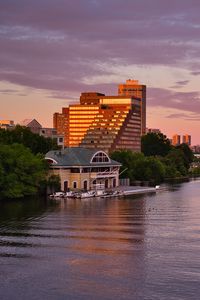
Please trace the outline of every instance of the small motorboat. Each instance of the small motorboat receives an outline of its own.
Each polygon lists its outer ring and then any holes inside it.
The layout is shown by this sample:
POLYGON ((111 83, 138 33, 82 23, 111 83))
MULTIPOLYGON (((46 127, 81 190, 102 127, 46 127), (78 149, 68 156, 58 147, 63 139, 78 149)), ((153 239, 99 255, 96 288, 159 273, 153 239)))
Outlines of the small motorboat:
POLYGON ((48 197, 55 199, 60 198, 64 198, 65 194, 64 192, 56 192, 52 194, 48 197))
POLYGON ((96 195, 95 191, 89 191, 85 192, 81 192, 76 195, 76 198, 82 199, 85 198, 89 198, 97 196, 96 195))
POLYGON ((66 198, 75 198, 77 193, 76 193, 72 191, 68 191, 70 192, 66 192, 64 196, 66 198))

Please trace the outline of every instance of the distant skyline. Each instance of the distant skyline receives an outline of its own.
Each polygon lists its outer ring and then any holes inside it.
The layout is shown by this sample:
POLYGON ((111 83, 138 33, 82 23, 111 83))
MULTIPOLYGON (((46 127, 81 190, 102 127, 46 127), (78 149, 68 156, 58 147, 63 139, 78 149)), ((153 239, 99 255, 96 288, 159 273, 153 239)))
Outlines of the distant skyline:
POLYGON ((94 91, 101 92, 107 95, 117 95, 118 84, 124 82, 129 78, 138 80, 147 86, 147 128, 158 128, 170 138, 175 133, 183 135, 188 132, 192 137, 192 144, 200 144, 199 126, 200 114, 200 40, 200 22, 199 18, 200 0, 84 0, 5 0, 0 0, 0 119, 12 119, 18 122, 26 118, 35 118, 44 126, 52 126, 54 112, 61 112, 62 107, 77 101, 81 92, 94 91))

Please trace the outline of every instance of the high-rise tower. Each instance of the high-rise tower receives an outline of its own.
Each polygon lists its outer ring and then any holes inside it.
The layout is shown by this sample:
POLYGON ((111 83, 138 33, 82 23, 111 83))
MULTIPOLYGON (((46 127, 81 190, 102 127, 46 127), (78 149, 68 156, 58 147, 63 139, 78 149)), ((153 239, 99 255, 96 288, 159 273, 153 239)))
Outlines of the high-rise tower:
POLYGON ((189 146, 191 146, 191 135, 186 134, 184 135, 183 135, 182 139, 182 143, 184 143, 188 145, 189 146))
POLYGON ((126 79, 126 84, 119 84, 118 89, 118 95, 121 96, 127 96, 137 98, 141 100, 141 133, 143 136, 146 132, 146 85, 144 85, 140 84, 138 80, 134 80, 128 79, 127 81, 126 79))
POLYGON ((181 140, 181 136, 177 134, 174 134, 172 138, 172 144, 173 146, 177 146, 180 145, 181 141, 180 143, 181 140))

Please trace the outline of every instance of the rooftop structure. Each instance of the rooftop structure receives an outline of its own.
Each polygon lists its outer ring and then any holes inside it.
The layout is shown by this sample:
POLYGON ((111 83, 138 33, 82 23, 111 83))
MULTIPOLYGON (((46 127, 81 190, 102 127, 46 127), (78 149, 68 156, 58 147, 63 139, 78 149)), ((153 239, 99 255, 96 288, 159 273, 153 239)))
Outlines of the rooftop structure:
POLYGON ((157 133, 155 134, 161 133, 160 129, 154 128, 146 128, 146 133, 157 133))

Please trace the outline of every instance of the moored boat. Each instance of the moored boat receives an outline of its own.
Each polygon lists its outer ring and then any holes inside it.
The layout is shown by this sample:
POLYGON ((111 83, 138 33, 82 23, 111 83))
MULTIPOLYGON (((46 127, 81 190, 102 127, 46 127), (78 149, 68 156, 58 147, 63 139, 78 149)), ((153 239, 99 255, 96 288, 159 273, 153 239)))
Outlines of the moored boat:
POLYGON ((77 193, 76 199, 77 198, 81 198, 79 199, 88 198, 95 197, 96 195, 95 191, 89 191, 85 192, 77 193))
POLYGON ((64 192, 56 192, 52 194, 48 197, 53 198, 64 198, 65 194, 64 192))

